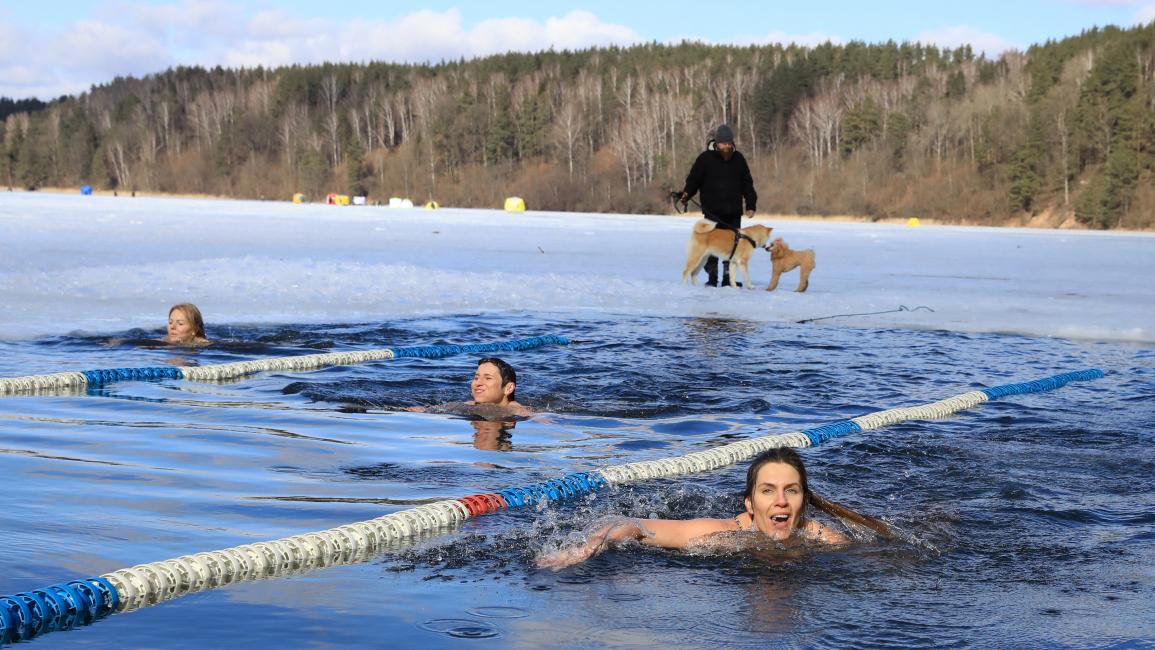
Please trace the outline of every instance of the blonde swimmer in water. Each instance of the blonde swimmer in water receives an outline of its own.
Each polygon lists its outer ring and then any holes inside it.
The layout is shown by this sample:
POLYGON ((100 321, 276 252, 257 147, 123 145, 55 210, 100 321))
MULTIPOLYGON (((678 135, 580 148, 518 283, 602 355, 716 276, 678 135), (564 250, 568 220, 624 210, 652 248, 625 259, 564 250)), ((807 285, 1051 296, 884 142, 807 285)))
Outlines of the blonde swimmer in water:
POLYGON ((168 319, 166 336, 162 338, 163 342, 172 345, 192 346, 197 347, 212 344, 206 337, 203 318, 201 312, 193 303, 181 303, 170 308, 168 319))

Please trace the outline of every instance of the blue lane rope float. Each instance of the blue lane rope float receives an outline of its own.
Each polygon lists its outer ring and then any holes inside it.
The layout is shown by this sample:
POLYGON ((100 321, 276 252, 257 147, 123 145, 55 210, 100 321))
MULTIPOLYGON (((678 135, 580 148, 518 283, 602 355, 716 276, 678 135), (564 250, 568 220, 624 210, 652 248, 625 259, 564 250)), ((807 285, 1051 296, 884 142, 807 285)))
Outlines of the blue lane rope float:
MULTIPOLYGON (((1038 380, 977 390, 929 404, 885 410, 800 431, 748 439, 677 457, 621 464, 518 487, 440 501, 332 529, 134 566, 97 577, 0 597, 0 644, 27 640, 44 633, 88 624, 115 612, 133 611, 189 593, 243 581, 281 576, 334 565, 364 561, 385 550, 404 547, 416 541, 456 529, 465 519, 509 508, 532 507, 551 501, 564 501, 588 495, 609 486, 708 471, 742 462, 774 447, 810 447, 845 434, 874 429, 908 420, 941 418, 988 401, 1009 396, 1055 390, 1072 381, 1089 381, 1105 376, 1099 369, 1088 369, 1038 380)), ((486 352, 490 350, 471 349, 466 352, 486 352)))
POLYGON ((118 381, 146 381, 160 379, 182 379, 183 375, 178 367, 170 366, 166 367, 126 368, 89 370, 80 372, 84 375, 88 386, 97 386, 118 381))
POLYGON ((92 623, 113 613, 119 606, 117 590, 104 578, 97 577, 84 580, 77 580, 7 596, 0 596, 0 644, 32 639, 37 636, 58 630, 66 630, 92 623))
POLYGON ((99 386, 118 381, 145 381, 161 379, 181 379, 197 381, 217 381, 235 379, 260 372, 275 371, 307 371, 331 366, 346 365, 397 358, 425 358, 436 359, 463 354, 481 354, 505 351, 521 351, 549 345, 568 345, 568 339, 562 336, 548 335, 484 344, 419 346, 388 348, 364 351, 327 353, 273 358, 231 363, 189 367, 157 367, 102 369, 7 378, 0 378, 0 395, 77 390, 99 386))

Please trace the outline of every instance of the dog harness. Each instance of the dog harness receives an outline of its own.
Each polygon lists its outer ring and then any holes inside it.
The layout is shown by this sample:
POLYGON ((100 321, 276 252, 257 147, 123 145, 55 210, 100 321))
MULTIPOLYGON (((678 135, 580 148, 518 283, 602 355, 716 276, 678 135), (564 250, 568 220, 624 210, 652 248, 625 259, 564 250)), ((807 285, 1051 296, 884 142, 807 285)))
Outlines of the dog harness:
MULTIPOLYGON (((724 225, 716 222, 715 228, 729 230, 733 231, 734 235, 734 242, 730 253, 726 261, 732 261, 740 240, 744 239, 750 243, 753 248, 758 248, 756 242, 750 237, 742 233, 739 229, 724 225)), ((766 249, 769 250, 767 245, 766 249)))

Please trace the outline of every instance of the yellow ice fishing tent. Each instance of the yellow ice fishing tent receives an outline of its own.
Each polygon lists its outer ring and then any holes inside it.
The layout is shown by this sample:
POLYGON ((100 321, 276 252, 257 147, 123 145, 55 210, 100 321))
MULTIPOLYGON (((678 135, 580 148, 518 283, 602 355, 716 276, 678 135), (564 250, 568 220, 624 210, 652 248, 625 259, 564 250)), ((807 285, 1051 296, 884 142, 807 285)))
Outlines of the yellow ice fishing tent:
POLYGON ((525 203, 523 199, 519 197, 509 197, 505 199, 504 206, 504 210, 508 212, 524 212, 526 209, 525 203))
POLYGON ((427 209, 439 209, 439 204, 435 201, 431 200, 426 203, 424 207, 427 209))
POLYGON ((302 193, 295 193, 292 197, 292 202, 295 204, 301 204, 305 202, 305 195, 302 193))

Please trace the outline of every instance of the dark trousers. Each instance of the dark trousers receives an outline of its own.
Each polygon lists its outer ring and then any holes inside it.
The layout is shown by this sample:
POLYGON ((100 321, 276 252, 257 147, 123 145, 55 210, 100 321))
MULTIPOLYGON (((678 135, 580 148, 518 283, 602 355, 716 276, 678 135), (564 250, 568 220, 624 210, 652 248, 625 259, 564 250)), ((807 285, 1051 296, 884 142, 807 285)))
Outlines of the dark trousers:
MULTIPOLYGON (((711 255, 707 260, 704 266, 708 276, 707 283, 708 286, 718 286, 718 266, 719 258, 711 255)), ((722 285, 728 285, 729 281, 729 272, 730 262, 725 260, 722 264, 722 271, 723 275, 722 280, 722 285)))
MULTIPOLYGON (((736 231, 741 228, 741 213, 735 217, 731 217, 718 219, 711 215, 706 215, 706 219, 714 221, 719 229, 723 229, 736 231)), ((710 255, 704 267, 708 275, 707 286, 718 286, 718 266, 719 258, 710 255)), ((729 273, 730 261, 724 261, 722 265, 722 286, 728 286, 729 280, 729 273)))

